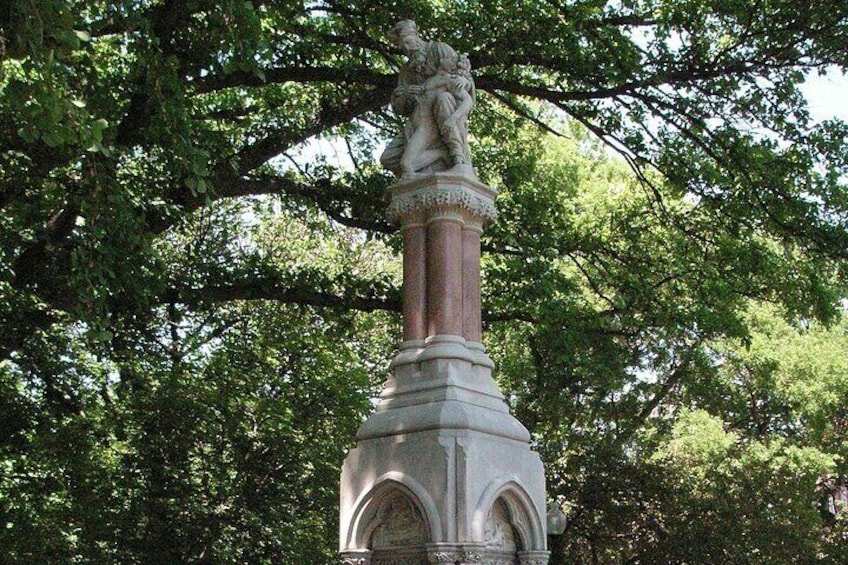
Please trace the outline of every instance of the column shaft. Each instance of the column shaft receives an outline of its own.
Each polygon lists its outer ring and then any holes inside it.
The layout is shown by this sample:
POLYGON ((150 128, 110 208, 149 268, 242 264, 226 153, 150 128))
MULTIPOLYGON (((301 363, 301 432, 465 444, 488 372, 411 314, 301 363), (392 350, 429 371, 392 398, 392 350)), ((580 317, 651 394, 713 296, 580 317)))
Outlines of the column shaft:
POLYGON ((475 227, 462 229, 462 247, 463 255, 462 259, 463 295, 463 335, 467 341, 478 342, 482 340, 481 302, 480 289, 480 232, 475 227))
POLYGON ((463 332, 462 311, 462 226, 456 221, 438 218, 428 224, 427 246, 428 250, 427 270, 428 296, 428 337, 440 334, 451 334, 461 336, 463 332))
POLYGON ((427 285, 426 262, 426 226, 419 224, 412 224, 404 227, 403 232, 404 243, 403 266, 403 341, 424 340, 427 336, 427 285))

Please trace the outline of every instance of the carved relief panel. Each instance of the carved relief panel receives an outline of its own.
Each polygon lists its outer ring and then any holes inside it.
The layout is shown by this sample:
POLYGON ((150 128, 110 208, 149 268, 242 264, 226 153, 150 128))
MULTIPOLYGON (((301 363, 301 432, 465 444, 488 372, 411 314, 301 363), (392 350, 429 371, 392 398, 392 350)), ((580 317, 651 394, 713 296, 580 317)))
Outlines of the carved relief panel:
POLYGON ((487 520, 485 530, 485 563, 495 565, 518 565, 519 561, 516 553, 522 549, 521 539, 513 525, 508 508, 502 500, 498 499, 495 503, 487 520))
POLYGON ((418 565, 427 563, 425 546, 428 541, 428 529, 421 513, 412 501, 403 492, 395 491, 385 496, 375 517, 376 526, 371 536, 370 548, 373 553, 370 565, 418 565))

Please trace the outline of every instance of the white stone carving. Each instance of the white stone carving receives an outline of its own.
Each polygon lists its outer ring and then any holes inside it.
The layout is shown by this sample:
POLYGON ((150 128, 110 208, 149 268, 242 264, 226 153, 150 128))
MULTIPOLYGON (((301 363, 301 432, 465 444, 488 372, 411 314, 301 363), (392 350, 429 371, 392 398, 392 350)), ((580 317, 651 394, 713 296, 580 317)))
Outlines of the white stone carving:
MULTIPOLYGON (((370 565, 482 564, 495 565, 540 565, 546 562, 545 497, 544 469, 537 453, 532 450, 530 433, 512 416, 492 376, 493 362, 486 356, 467 314, 479 311, 479 235, 485 222, 496 219, 495 190, 477 180, 469 163, 462 163, 447 170, 417 170, 390 188, 389 217, 404 226, 405 266, 409 272, 412 291, 405 295, 404 321, 427 322, 404 329, 406 347, 391 366, 392 371, 375 411, 358 430, 356 447, 348 452, 342 470, 340 497, 340 553, 347 558, 370 556, 370 565), (499 503, 502 507, 492 520, 492 509, 499 503)), ((404 137, 393 149, 393 170, 400 173, 404 137)), ((408 88, 405 99, 396 91, 395 109, 415 102, 409 98, 415 89, 408 88)), ((410 42, 420 41, 411 34, 406 34, 410 42)))
POLYGON ((485 531, 485 540, 487 549, 493 549, 506 552, 514 552, 517 550, 516 535, 510 520, 509 512, 504 503, 499 499, 493 507, 490 515, 487 521, 485 531))
POLYGON ((449 169, 455 166, 466 167, 471 164, 467 140, 467 119, 474 105, 475 89, 467 55, 460 55, 448 45, 439 41, 425 41, 419 36, 416 24, 410 20, 402 20, 390 31, 389 38, 397 44, 408 58, 407 64, 400 71, 398 85, 393 92, 391 106, 396 113, 406 118, 403 131, 390 142, 380 158, 382 165, 400 177, 449 169))
POLYGON ((431 552, 428 557, 431 563, 447 563, 453 565, 459 563, 463 564, 485 563, 482 552, 470 551, 456 550, 458 551, 443 551, 431 552))
POLYGON ((355 551, 343 552, 341 553, 342 565, 372 565, 370 556, 372 552, 365 550, 353 550, 355 551))
POLYGON ((420 546, 427 542, 427 531, 421 514, 407 496, 400 492, 394 492, 386 497, 376 518, 377 525, 372 535, 371 544, 371 549, 376 550, 386 548, 405 548, 420 546))
POLYGON ((466 224, 476 223, 479 227, 498 218, 494 201, 497 195, 497 191, 479 182, 471 175, 460 172, 450 171, 402 181, 390 187, 391 201, 387 211, 387 216, 390 221, 401 223, 413 217, 424 223, 429 218, 445 215, 459 215, 466 224))
POLYGON ((386 214, 391 221, 399 221, 402 217, 421 212, 457 208, 486 221, 494 221, 497 217, 497 211, 492 200, 478 196, 459 187, 445 187, 423 192, 415 192, 400 195, 393 199, 386 214))

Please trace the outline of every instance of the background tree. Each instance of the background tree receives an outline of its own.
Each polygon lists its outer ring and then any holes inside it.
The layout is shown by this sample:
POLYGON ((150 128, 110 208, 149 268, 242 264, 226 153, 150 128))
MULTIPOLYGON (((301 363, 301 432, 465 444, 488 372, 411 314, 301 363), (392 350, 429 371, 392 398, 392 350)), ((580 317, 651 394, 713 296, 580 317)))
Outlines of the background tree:
POLYGON ((550 491, 569 509, 570 527, 556 543, 554 562, 692 562, 699 545, 717 562, 836 560, 841 526, 814 511, 816 477, 845 475, 845 370, 838 362, 848 243, 844 122, 813 122, 798 87, 808 73, 845 71, 848 10, 843 2, 821 0, 727 1, 354 2, 13 0, 0 8, 0 289, 0 463, 0 543, 11 562, 263 562, 332 562, 338 464, 383 375, 395 336, 399 306, 396 233, 384 219, 382 195, 391 180, 374 163, 373 153, 398 125, 385 110, 401 58, 384 36, 398 18, 413 17, 426 37, 438 37, 470 55, 480 96, 472 122, 475 163, 482 179, 500 189, 501 218, 486 234, 484 305, 488 344, 515 412, 532 429, 548 466, 550 491), (335 139, 347 166, 314 140, 335 139))

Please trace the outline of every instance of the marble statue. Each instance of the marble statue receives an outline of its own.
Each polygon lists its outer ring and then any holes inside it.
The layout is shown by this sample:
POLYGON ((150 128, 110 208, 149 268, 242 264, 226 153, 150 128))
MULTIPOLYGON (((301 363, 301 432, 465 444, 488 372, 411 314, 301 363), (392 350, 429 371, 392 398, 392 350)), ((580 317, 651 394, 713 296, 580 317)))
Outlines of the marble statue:
POLYGON ((393 93, 391 103, 393 111, 406 118, 403 131, 390 142, 380 158, 382 165, 398 176, 408 178, 423 173, 442 171, 457 167, 471 168, 467 139, 467 119, 474 104, 475 90, 467 55, 459 55, 451 46, 439 41, 425 41, 420 37, 415 22, 403 19, 390 31, 389 38, 397 44, 408 58, 407 64, 400 70, 398 84, 393 93))

